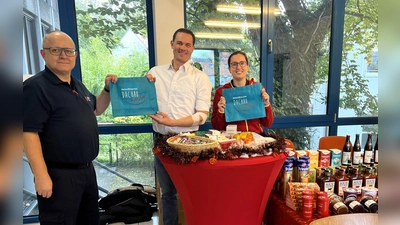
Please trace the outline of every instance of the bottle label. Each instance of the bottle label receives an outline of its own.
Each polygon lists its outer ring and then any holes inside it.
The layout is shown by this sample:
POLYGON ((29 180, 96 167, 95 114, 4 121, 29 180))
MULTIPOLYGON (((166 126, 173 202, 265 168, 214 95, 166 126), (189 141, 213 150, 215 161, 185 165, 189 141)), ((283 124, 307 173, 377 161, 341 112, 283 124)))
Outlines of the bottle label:
POLYGON ((378 150, 375 150, 375 160, 374 158, 375 163, 378 163, 378 150))
POLYGON ((358 164, 362 163, 361 156, 361 152, 353 152, 353 163, 354 165, 358 165, 358 164))
POLYGON ((343 206, 345 206, 344 203, 343 203, 339 201, 340 202, 335 203, 333 206, 333 207, 335 210, 336 212, 337 210, 337 209, 343 206))
POLYGON ((352 159, 351 158, 351 152, 342 152, 342 165, 346 165, 348 164, 348 160, 352 159))
POLYGON ((377 179, 366 179, 365 181, 366 185, 364 186, 371 187, 375 187, 375 180, 377 179))
POLYGON ((370 163, 371 158, 373 158, 373 152, 371 151, 365 151, 364 154, 364 163, 366 164, 370 163))
POLYGON ((331 195, 334 191, 335 182, 325 182, 324 185, 324 191, 328 193, 328 197, 330 193, 331 195))
POLYGON ((359 180, 353 180, 352 183, 352 188, 358 189, 357 190, 359 195, 360 194, 361 194, 362 181, 361 179, 359 180))
POLYGON ((360 203, 356 201, 352 201, 349 205, 349 207, 353 210, 355 206, 360 205, 360 203))
POLYGON ((344 192, 343 194, 343 189, 346 188, 348 188, 349 184, 349 181, 339 181, 338 186, 338 194, 339 196, 343 196, 344 192))
POLYGON ((371 204, 375 203, 375 201, 373 200, 369 200, 365 202, 365 205, 368 209, 369 208, 371 204))

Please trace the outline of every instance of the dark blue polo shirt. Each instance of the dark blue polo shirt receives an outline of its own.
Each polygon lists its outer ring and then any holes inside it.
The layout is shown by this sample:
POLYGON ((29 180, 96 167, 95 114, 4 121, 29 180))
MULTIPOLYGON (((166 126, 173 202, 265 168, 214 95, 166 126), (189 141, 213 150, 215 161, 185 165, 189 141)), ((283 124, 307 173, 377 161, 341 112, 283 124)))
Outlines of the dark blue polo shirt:
POLYGON ((71 76, 71 85, 66 82, 61 81, 57 76, 47 68, 34 76, 26 80, 23 85, 23 105, 24 109, 23 132, 38 132, 40 138, 44 159, 46 163, 63 163, 78 164, 91 162, 98 155, 99 147, 98 129, 97 120, 94 111, 96 107, 96 97, 88 91, 86 87, 78 80, 71 76))

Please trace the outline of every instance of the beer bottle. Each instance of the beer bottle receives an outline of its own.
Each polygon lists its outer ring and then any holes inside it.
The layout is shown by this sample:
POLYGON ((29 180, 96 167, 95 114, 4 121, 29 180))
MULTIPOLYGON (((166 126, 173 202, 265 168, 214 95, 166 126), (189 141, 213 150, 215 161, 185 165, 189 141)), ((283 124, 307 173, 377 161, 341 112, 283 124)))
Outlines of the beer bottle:
POLYGON ((374 158, 375 164, 378 164, 378 135, 377 137, 374 148, 374 158))
POLYGON ((353 146, 352 165, 358 165, 363 162, 362 161, 361 153, 362 155, 360 142, 359 138, 359 134, 356 134, 356 137, 353 146))
POLYGON ((362 213, 364 212, 364 208, 362 204, 357 201, 356 197, 352 196, 351 197, 347 197, 344 202, 344 203, 348 208, 350 212, 355 213, 362 213))
POLYGON ((346 135, 346 140, 342 150, 342 163, 340 163, 344 166, 348 165, 348 160, 351 160, 351 152, 350 139, 350 135, 346 135))
POLYGON ((372 133, 370 132, 369 131, 368 136, 366 143, 364 147, 364 156, 363 163, 365 164, 369 164, 371 160, 371 158, 373 158, 372 140, 372 133))
POLYGON ((370 213, 378 213, 378 205, 373 199, 370 195, 366 195, 360 200, 360 204, 364 207, 365 211, 366 211, 370 213))

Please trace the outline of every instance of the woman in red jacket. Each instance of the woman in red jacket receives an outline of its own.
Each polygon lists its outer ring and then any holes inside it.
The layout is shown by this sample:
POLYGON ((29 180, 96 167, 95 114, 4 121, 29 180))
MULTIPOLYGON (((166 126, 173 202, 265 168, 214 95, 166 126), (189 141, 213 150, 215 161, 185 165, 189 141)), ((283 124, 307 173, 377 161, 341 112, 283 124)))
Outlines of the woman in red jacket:
POLYGON ((228 68, 233 78, 230 82, 217 89, 214 97, 213 106, 212 116, 211 121, 212 127, 217 130, 225 130, 227 125, 232 124, 237 124, 237 130, 243 132, 248 131, 258 133, 263 133, 263 127, 270 127, 273 122, 274 118, 273 112, 269 100, 269 96, 266 92, 264 86, 260 94, 265 106, 266 117, 247 120, 230 122, 226 122, 225 117, 225 111, 226 101, 222 94, 222 90, 226 88, 233 88, 248 85, 256 84, 253 78, 248 80, 246 78, 248 70, 248 59, 245 53, 241 51, 236 51, 229 56, 228 61, 228 68))

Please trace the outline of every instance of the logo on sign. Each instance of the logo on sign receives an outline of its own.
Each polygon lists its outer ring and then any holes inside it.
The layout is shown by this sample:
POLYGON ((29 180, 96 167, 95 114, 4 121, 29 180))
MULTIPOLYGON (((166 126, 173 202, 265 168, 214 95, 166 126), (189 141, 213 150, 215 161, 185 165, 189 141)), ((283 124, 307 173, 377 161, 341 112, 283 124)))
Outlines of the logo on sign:
POLYGON ((121 88, 121 94, 123 101, 124 102, 131 105, 139 105, 144 103, 145 101, 146 103, 146 99, 145 95, 140 95, 138 88, 121 88))

